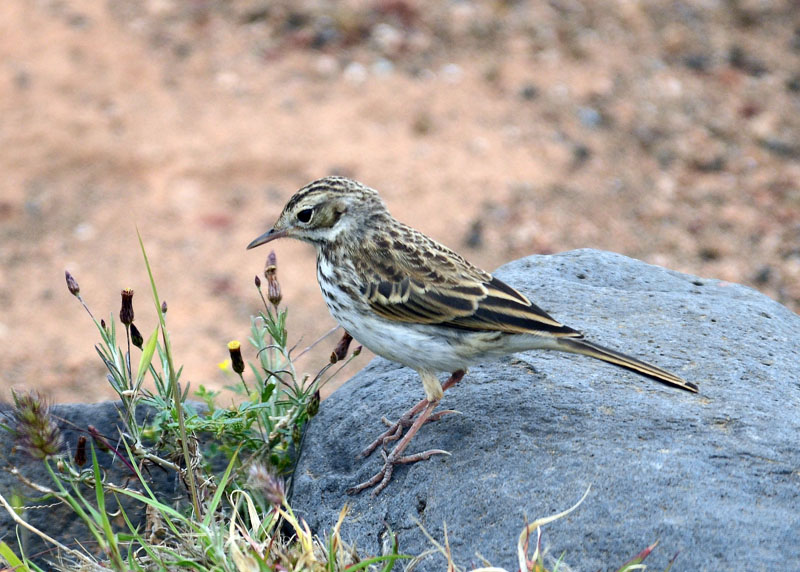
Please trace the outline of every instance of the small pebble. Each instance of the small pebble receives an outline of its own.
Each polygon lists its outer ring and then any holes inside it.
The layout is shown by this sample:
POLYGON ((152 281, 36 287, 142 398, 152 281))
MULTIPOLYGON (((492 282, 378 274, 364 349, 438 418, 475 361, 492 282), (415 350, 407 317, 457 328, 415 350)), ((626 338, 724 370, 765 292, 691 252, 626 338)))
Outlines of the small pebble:
POLYGON ((380 58, 371 65, 370 69, 373 75, 380 77, 386 77, 391 75, 394 71, 395 67, 392 61, 388 59, 384 58, 380 58))
POLYGON ((75 227, 73 233, 76 238, 81 241, 87 241, 92 239, 96 234, 95 228, 92 224, 88 223, 81 223, 75 227))
POLYGON ((526 101, 530 101, 534 100, 538 96, 539 92, 538 88, 534 85, 529 83, 524 85, 519 91, 519 95, 522 99, 526 101))
POLYGON ((693 71, 702 72, 707 72, 711 66, 711 61, 710 57, 704 54, 688 54, 683 61, 685 66, 693 71))
POLYGON ((444 80, 450 83, 458 83, 462 78, 463 74, 463 70, 459 65, 452 63, 444 65, 441 70, 441 74, 444 80))
POLYGON ((343 73, 344 79, 354 84, 362 84, 366 82, 368 75, 367 69, 361 64, 357 62, 352 62, 347 65, 343 73))
POLYGON ((329 79, 335 77, 338 73, 340 69, 337 59, 333 56, 328 54, 323 54, 318 57, 315 63, 315 68, 318 75, 324 78, 328 78, 329 79))
POLYGON ((403 43, 403 34, 394 27, 386 23, 381 23, 374 27, 371 34, 371 37, 377 49, 386 55, 393 56, 399 53, 403 43))
POLYGON ((578 110, 578 117, 580 121, 585 127, 596 128, 603 124, 603 118, 601 113, 594 108, 581 106, 578 110))

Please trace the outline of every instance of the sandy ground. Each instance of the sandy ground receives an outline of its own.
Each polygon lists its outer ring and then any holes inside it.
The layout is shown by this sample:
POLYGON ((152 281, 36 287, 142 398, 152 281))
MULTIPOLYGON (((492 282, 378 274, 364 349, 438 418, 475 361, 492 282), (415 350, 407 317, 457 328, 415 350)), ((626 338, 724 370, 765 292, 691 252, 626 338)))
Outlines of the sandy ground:
MULTIPOLYGON (((146 333, 156 325, 135 227, 143 236, 162 296, 169 303, 168 322, 184 381, 219 388, 229 381, 218 368, 230 339, 247 339, 250 316, 260 308, 252 277, 262 271, 266 250, 245 251, 244 245, 268 228, 289 196, 309 180, 332 173, 348 174, 380 190, 394 214, 489 269, 523 255, 589 247, 611 250, 685 272, 749 284, 796 310, 800 303, 800 12, 797 1, 649 2, 622 0, 546 2, 433 2, 386 0, 341 3, 198 0, 5 0, 0 5, 0 392, 7 399, 9 387, 40 388, 57 401, 96 401, 112 396, 96 353, 97 331, 64 285, 64 269, 73 272, 91 309, 100 317, 118 313, 120 288, 135 289, 136 323, 146 333)), ((304 346, 333 326, 317 290, 312 250, 304 244, 275 243, 293 340, 304 346)), ((299 368, 315 372, 329 353, 335 339, 302 361, 299 368)), ((368 363, 364 355, 344 377, 368 363)))

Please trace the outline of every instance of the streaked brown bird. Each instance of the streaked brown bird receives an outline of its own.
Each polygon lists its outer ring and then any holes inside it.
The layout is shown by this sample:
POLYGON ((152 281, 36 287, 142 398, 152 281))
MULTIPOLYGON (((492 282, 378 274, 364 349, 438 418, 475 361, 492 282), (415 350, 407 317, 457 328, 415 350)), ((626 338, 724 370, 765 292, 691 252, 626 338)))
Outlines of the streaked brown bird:
POLYGON ((407 456, 402 453, 421 426, 450 412, 433 413, 445 390, 457 383, 472 364, 518 352, 539 349, 576 353, 599 359, 681 389, 697 392, 697 386, 666 370, 586 340, 583 334, 555 320, 521 293, 472 264, 453 251, 393 218, 376 191, 360 183, 343 177, 326 177, 308 184, 291 197, 273 227, 247 245, 249 249, 286 236, 311 243, 316 249, 318 283, 331 314, 350 335, 375 353, 419 372, 426 396, 364 450, 364 456, 394 440, 401 439, 387 456, 381 470, 372 478, 350 489, 351 494, 374 486, 376 495, 388 485, 395 465, 415 462, 446 451, 432 450, 407 456), (451 372, 450 378, 442 385, 437 377, 437 372, 451 372))

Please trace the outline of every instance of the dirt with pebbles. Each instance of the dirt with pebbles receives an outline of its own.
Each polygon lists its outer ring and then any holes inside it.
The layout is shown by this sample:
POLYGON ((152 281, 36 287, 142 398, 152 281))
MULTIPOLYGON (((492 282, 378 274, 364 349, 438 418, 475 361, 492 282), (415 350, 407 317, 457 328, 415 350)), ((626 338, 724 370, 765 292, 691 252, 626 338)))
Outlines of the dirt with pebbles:
MULTIPOLYGON (((270 225, 291 193, 310 180, 333 172, 351 175, 380 190, 394 214, 489 269, 523 255, 589 247, 608 249, 685 272, 751 285, 796 310, 800 307, 800 14, 794 1, 687 4, 678 2, 416 2, 404 0, 335 3, 200 0, 105 1, 10 0, 0 5, 0 354, 0 387, 40 388, 59 401, 94 401, 112 396, 93 348, 98 334, 64 285, 63 270, 72 271, 95 314, 117 314, 121 287, 134 287, 138 326, 147 333, 156 325, 135 229, 141 230, 163 296, 169 303, 168 322, 184 380, 217 388, 231 381, 219 369, 228 339, 246 339, 251 315, 260 307, 252 276, 261 272, 266 251, 244 251, 244 246, 270 225)), ((275 244, 292 336, 302 348, 333 326, 317 290, 311 248, 287 242, 275 244)), ((333 337, 298 365, 312 372, 328 357, 333 337)))

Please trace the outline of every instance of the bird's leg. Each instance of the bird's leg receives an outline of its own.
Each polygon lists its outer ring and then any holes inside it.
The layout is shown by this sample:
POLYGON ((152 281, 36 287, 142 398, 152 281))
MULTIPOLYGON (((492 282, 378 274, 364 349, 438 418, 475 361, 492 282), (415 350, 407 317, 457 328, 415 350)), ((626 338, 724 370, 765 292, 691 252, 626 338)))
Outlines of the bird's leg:
POLYGON ((373 442, 360 453, 360 456, 366 457, 372 454, 378 447, 383 445, 387 442, 395 440, 401 437, 404 429, 411 426, 416 415, 425 408, 428 403, 428 399, 423 399, 413 407, 402 415, 395 423, 391 423, 383 416, 382 421, 388 425, 388 429, 377 437, 373 442))
POLYGON ((401 456, 402 452, 408 445, 421 426, 428 421, 434 408, 438 405, 438 400, 428 402, 426 407, 413 423, 406 434, 388 455, 384 454, 384 465, 380 471, 370 479, 346 490, 348 494, 354 494, 373 486, 377 486, 372 494, 376 496, 389 484, 395 464, 405 464, 427 459, 436 454, 450 454, 446 451, 435 449, 408 456, 401 456))
MULTIPOLYGON (((371 487, 376 486, 372 496, 377 495, 387 486, 391 479, 395 465, 402 464, 408 464, 427 459, 436 454, 450 454, 446 451, 438 449, 433 449, 411 455, 401 456, 402 453, 419 430, 425 423, 439 418, 445 414, 454 412, 450 410, 442 411, 433 416, 433 411, 441 399, 430 400, 426 398, 416 405, 404 415, 374 442, 370 446, 365 452, 369 454, 378 446, 392 440, 399 438, 404 428, 415 415, 419 414, 410 426, 408 431, 388 455, 384 451, 384 465, 380 471, 370 479, 347 490, 348 494, 354 494, 371 487)), ((443 391, 451 387, 461 380, 465 374, 466 370, 457 370, 442 386, 443 391)))
MULTIPOLYGON (((430 402, 428 399, 423 399, 405 413, 394 423, 389 422, 386 418, 383 418, 384 423, 388 425, 388 429, 380 435, 367 447, 360 454, 361 457, 366 457, 370 455, 380 446, 384 445, 389 442, 399 439, 402 435, 404 429, 411 427, 415 416, 425 409, 430 402)), ((445 391, 454 385, 464 377, 466 370, 459 370, 452 373, 450 378, 442 385, 442 390, 445 391)), ((426 422, 439 420, 445 415, 456 412, 453 410, 444 410, 432 415, 428 415, 426 422)))

